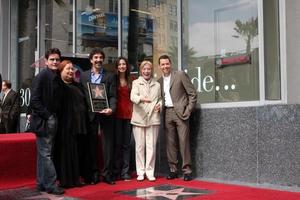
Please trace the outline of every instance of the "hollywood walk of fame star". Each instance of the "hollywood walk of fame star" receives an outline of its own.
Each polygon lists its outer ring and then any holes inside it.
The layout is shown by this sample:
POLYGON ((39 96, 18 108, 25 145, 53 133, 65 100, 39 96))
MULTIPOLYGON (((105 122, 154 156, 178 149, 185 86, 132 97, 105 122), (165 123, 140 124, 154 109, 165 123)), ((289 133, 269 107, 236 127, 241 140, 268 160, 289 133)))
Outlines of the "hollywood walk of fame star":
POLYGON ((176 200, 177 198, 177 197, 181 196, 198 195, 205 194, 207 193, 193 192, 186 192, 182 191, 186 188, 180 188, 169 190, 158 190, 153 188, 151 189, 147 188, 149 189, 145 189, 145 194, 137 195, 136 197, 142 198, 146 198, 147 199, 150 197, 164 197, 170 200, 176 200))
POLYGON ((99 86, 95 86, 94 90, 93 88, 92 90, 94 94, 94 97, 97 99, 104 99, 105 98, 104 95, 104 91, 101 87, 101 90, 99 86))
POLYGON ((68 199, 63 196, 58 196, 49 194, 45 192, 41 192, 39 195, 28 197, 22 199, 27 200, 38 200, 42 199, 49 200, 64 200, 68 199))

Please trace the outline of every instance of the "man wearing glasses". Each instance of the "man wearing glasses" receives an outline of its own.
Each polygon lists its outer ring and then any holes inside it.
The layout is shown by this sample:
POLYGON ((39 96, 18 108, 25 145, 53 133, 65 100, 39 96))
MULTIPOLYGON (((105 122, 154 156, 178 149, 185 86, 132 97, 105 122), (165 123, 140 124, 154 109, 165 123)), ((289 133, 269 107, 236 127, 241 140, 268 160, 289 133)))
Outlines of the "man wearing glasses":
POLYGON ((45 62, 47 66, 46 69, 42 70, 34 79, 32 83, 30 105, 32 110, 31 121, 31 125, 32 131, 36 133, 37 155, 37 189, 40 191, 45 191, 51 194, 60 195, 64 193, 64 190, 56 185, 56 172, 52 158, 52 150, 54 142, 53 143, 57 130, 57 120, 56 115, 59 110, 60 102, 62 98, 61 89, 63 83, 61 80, 57 70, 60 63, 61 53, 59 49, 55 48, 50 48, 45 54, 45 62))

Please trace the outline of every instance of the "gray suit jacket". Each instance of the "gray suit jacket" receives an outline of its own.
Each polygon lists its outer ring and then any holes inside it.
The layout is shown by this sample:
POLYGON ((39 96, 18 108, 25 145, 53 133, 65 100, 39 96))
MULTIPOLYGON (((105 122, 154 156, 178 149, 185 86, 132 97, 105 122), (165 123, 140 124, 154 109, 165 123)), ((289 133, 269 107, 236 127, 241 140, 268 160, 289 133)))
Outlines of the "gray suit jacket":
MULTIPOLYGON (((186 73, 182 71, 172 71, 171 73, 170 88, 170 93, 174 108, 175 111, 179 118, 183 120, 187 120, 190 116, 195 107, 197 100, 197 94, 195 89, 190 79, 186 73)), ((161 88, 163 100, 165 96, 164 93, 163 77, 162 77, 157 81, 161 84, 161 88)))

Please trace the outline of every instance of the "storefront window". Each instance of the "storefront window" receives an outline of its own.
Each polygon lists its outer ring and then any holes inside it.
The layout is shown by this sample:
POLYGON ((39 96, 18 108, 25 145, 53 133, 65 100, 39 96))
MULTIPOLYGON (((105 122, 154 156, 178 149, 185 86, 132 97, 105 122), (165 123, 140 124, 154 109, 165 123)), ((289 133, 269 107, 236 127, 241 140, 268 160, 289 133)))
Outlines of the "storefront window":
POLYGON ((161 73, 157 67, 158 65, 158 59, 161 54, 171 54, 173 66, 177 67, 177 50, 178 52, 177 37, 178 33, 177 28, 177 18, 176 14, 177 2, 176 0, 133 0, 122 1, 123 14, 122 19, 122 55, 128 57, 129 62, 132 67, 132 71, 137 72, 140 62, 146 59, 154 63, 154 76, 159 77, 161 73))
POLYGON ((279 22, 278 15, 279 9, 278 0, 263 0, 264 26, 264 52, 265 58, 264 56, 265 66, 265 98, 268 100, 281 100, 281 92, 280 87, 281 89, 280 78, 280 56, 279 49, 280 51, 279 38, 279 22))
POLYGON ((18 16, 18 44, 17 48, 18 54, 17 61, 18 69, 17 73, 18 73, 19 84, 17 87, 20 91, 20 101, 21 113, 25 113, 27 112, 30 100, 30 88, 32 80, 34 76, 36 67, 39 67, 37 63, 39 62, 35 63, 35 52, 37 52, 37 28, 36 30, 37 24, 37 0, 26 0, 22 1, 18 1, 18 9, 19 7, 18 16))
POLYGON ((84 54, 88 54, 94 47, 98 47, 102 48, 107 56, 107 59, 105 59, 105 63, 107 64, 113 65, 113 61, 117 58, 118 54, 118 1, 116 0, 92 0, 94 1, 77 0, 77 8, 76 12, 77 18, 77 28, 76 49, 77 53, 84 54))
POLYGON ((225 1, 219 0, 210 1, 200 0, 191 0, 187 1, 182 1, 183 11, 183 57, 182 55, 183 68, 189 75, 198 92, 198 102, 202 103, 223 102, 246 101, 259 100, 259 62, 258 53, 259 49, 258 38, 258 10, 257 1, 250 0, 246 1, 232 0, 225 1))
POLYGON ((46 50, 53 47, 59 48, 64 55, 68 54, 72 54, 72 46, 73 48, 72 40, 73 24, 72 11, 73 7, 69 0, 57 0, 53 1, 41 1, 41 9, 40 34, 41 38, 40 45, 40 52, 42 56, 46 50))

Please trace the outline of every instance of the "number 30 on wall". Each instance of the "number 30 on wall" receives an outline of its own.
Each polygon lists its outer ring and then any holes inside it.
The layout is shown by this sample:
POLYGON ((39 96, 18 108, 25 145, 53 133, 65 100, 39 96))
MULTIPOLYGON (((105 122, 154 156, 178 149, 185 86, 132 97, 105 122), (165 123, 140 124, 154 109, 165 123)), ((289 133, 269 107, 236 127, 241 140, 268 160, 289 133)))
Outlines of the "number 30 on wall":
POLYGON ((28 107, 30 103, 30 101, 31 93, 30 88, 25 88, 20 89, 20 102, 21 100, 20 105, 21 107, 26 106, 28 107))

